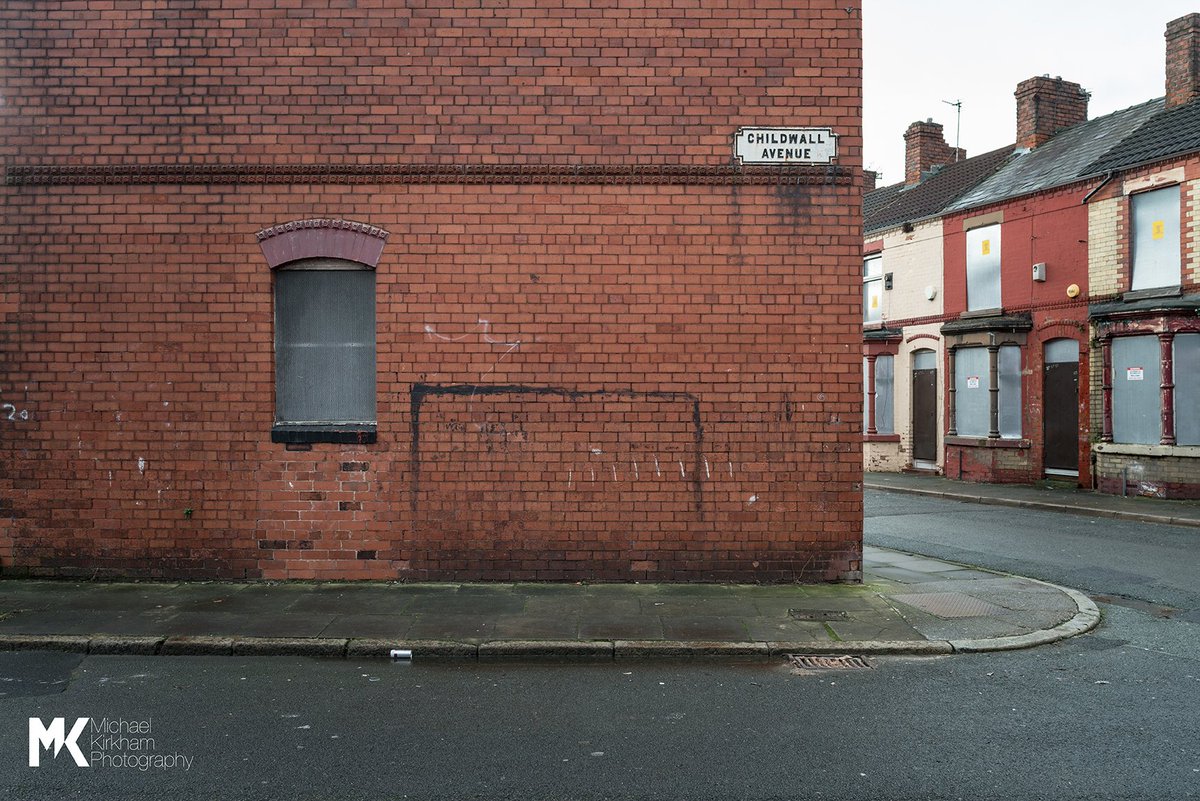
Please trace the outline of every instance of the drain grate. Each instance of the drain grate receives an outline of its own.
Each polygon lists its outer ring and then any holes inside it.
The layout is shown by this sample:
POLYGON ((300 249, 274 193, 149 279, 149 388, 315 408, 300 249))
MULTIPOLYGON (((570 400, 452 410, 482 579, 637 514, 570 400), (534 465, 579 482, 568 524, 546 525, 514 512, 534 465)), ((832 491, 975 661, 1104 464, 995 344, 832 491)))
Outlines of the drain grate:
POLYGON ((873 667, 862 657, 850 655, 810 655, 792 654, 787 656, 793 667, 808 670, 832 670, 869 669, 873 667))

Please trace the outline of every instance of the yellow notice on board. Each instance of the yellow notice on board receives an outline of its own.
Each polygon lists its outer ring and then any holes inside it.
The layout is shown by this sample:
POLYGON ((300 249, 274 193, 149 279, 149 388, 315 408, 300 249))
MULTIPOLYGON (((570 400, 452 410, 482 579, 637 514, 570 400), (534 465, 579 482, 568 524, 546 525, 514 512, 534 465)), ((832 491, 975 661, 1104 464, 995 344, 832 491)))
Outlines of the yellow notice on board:
POLYGON ((1152 239, 1157 240, 1163 239, 1165 234, 1165 222, 1160 220, 1152 222, 1151 231, 1152 239))
POLYGON ((982 255, 986 256, 990 254, 990 240, 984 239, 986 240, 982 240, 982 255))

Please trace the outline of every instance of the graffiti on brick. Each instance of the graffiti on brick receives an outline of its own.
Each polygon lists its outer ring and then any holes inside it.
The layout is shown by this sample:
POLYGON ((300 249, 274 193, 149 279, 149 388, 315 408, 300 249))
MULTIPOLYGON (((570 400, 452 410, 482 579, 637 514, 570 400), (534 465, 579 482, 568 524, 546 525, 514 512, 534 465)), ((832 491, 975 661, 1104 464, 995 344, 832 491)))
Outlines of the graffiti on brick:
POLYGON ((11 403, 2 403, 0 406, 0 416, 7 420, 12 422, 29 420, 29 413, 27 409, 19 409, 11 403))

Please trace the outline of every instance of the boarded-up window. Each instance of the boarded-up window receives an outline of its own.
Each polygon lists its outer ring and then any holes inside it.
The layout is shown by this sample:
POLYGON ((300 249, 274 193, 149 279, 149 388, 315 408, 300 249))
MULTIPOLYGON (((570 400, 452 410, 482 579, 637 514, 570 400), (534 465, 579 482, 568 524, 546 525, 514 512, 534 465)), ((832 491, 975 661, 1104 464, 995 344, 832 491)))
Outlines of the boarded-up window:
POLYGON ((276 424, 281 425, 338 425, 375 424, 376 418, 375 272, 354 262, 316 259, 295 262, 275 271, 276 424))
POLYGON ((1112 342, 1112 370, 1113 441, 1120 443, 1143 444, 1159 444, 1161 439, 1161 376, 1159 339, 1155 335, 1116 337, 1112 342))
POLYGON ((959 348, 955 352, 955 402, 956 431, 962 436, 989 436, 991 429, 992 403, 996 404, 999 432, 1001 438, 1019 438, 1021 434, 1021 362, 1020 347, 1013 345, 999 347, 997 357, 998 393, 992 393, 989 352, 986 347, 959 348))
POLYGON ((1000 347, 998 354, 998 382, 999 386, 998 407, 998 421, 1001 438, 1019 438, 1022 432, 1021 423, 1021 368, 1020 347, 1010 345, 1000 347))
POLYGON ((966 258, 968 311, 1001 308, 1001 227, 998 223, 969 230, 966 235, 967 251, 966 258))
POLYGON ((875 423, 877 432, 881 434, 895 434, 894 421, 894 355, 879 355, 875 362, 875 377, 876 399, 875 409, 876 417, 875 423))
POLYGON ((882 277, 882 257, 876 256, 864 260, 863 271, 863 284, 864 322, 876 322, 882 319, 883 282, 882 277))
POLYGON ((954 353, 955 379, 955 420, 957 433, 964 436, 987 436, 990 428, 990 388, 988 351, 985 347, 958 348, 954 353))
POLYGON ((1180 286, 1180 191, 1177 185, 1133 195, 1131 199, 1133 225, 1131 290, 1180 286))
POLYGON ((1174 354, 1173 361, 1175 385, 1174 402, 1176 433, 1176 440, 1179 445, 1200 445, 1200 334, 1177 334, 1174 340, 1174 354))

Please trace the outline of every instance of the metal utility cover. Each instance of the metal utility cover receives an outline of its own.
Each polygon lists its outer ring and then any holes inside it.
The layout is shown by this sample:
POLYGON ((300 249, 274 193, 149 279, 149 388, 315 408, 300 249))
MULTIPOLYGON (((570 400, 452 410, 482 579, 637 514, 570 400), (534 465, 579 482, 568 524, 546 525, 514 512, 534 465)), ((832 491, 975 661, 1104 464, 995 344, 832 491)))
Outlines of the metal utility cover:
POLYGON ((892 599, 942 618, 954 618, 987 616, 1005 612, 1004 608, 960 592, 939 592, 937 593, 909 594, 897 594, 889 595, 892 599))

